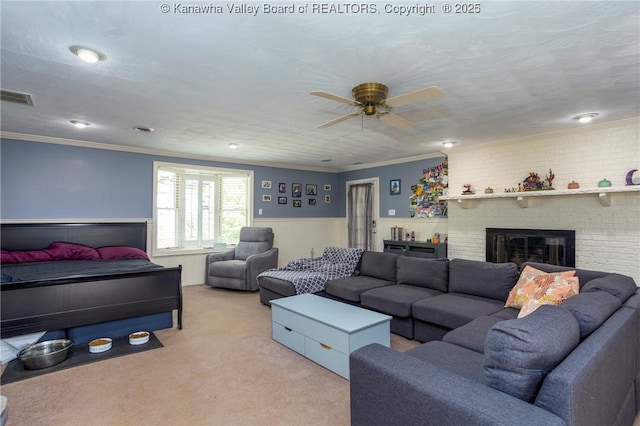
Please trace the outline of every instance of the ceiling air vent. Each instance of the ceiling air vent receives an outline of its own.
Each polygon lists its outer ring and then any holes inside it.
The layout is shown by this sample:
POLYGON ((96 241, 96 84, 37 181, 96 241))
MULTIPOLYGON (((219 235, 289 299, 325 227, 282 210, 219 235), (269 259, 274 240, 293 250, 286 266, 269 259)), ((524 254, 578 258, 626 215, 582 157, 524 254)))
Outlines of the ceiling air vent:
POLYGON ((30 94, 2 89, 0 89, 1 97, 1 101, 7 101, 26 105, 33 106, 33 102, 30 94))

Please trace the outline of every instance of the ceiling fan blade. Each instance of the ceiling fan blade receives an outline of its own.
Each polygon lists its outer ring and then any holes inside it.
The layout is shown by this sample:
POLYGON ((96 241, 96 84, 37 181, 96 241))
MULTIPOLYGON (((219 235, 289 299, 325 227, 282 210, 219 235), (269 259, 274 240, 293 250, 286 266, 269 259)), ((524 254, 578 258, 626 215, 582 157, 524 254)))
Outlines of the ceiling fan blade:
POLYGON ((453 114, 449 108, 444 105, 439 104, 437 105, 432 105, 425 108, 415 109, 410 110, 402 112, 402 116, 407 119, 416 123, 435 120, 451 117, 453 114))
POLYGON ((385 123, 394 127, 400 130, 407 130, 411 129, 415 127, 414 123, 396 114, 389 112, 380 114, 379 118, 385 123))
POLYGON ((356 112, 345 115, 317 126, 317 128, 326 128, 351 118, 356 117, 362 114, 361 110, 360 112, 356 112))
POLYGON ((385 105, 389 107, 395 107, 423 101, 433 98, 438 97, 443 95, 443 91, 438 87, 433 86, 393 97, 386 100, 385 105))
POLYGON ((353 106, 357 106, 361 105, 360 103, 352 99, 347 98, 332 94, 327 92, 321 91, 311 91, 310 94, 339 102, 347 104, 353 106))

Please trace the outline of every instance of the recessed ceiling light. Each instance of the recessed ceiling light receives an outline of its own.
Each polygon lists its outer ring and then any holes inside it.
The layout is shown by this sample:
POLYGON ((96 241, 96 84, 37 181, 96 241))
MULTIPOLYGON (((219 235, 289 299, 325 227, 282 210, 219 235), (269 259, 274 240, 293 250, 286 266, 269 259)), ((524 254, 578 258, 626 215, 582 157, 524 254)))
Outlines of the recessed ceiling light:
POLYGON ((68 49, 84 61, 88 63, 96 63, 102 61, 106 59, 105 55, 95 50, 86 47, 80 46, 72 46, 68 49))
POLYGON ((149 133, 154 131, 156 129, 142 126, 134 126, 133 128, 137 131, 144 133, 149 133))
POLYGON ((446 142, 442 142, 442 146, 443 144, 445 148, 451 148, 456 144, 459 142, 455 141, 444 141, 446 142))
POLYGON ((596 113, 583 113, 585 114, 581 114, 574 117, 572 118, 574 119, 581 123, 588 123, 592 121, 592 120, 600 114, 596 113))
POLYGON ((325 159, 321 160, 321 162, 329 162, 333 160, 331 159, 325 159))
POLYGON ((77 120, 70 120, 70 123, 74 125, 75 127, 83 129, 84 128, 91 126, 91 123, 85 121, 77 120))
POLYGON ((235 143, 229 143, 229 145, 228 145, 230 149, 235 149, 239 146, 235 143))

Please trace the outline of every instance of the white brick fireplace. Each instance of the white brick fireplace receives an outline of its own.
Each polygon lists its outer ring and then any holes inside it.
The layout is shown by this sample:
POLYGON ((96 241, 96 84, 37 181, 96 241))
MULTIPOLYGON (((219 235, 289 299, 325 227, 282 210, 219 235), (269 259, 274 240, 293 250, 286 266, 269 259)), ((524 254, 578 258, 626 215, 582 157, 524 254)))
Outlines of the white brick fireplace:
MULTIPOLYGON (((576 267, 622 273, 631 276, 640 284, 640 192, 610 192, 610 206, 603 205, 599 200, 598 193, 530 197, 525 208, 519 205, 516 198, 495 198, 472 200, 466 209, 454 200, 449 201, 448 235, 449 239, 449 257, 485 260, 485 228, 527 228, 576 230, 576 267)), ((605 125, 593 125, 573 131, 555 133, 532 138, 488 144, 449 151, 450 195, 459 195, 463 190, 462 184, 471 183, 477 194, 483 193, 486 187, 492 187, 495 193, 503 193, 505 188, 515 187, 533 170, 543 179, 551 168, 555 175, 554 188, 565 191, 569 182, 577 181, 581 189, 590 188, 597 189, 599 181, 605 178, 611 181, 613 188, 625 189, 625 175, 629 169, 640 169, 640 120, 635 118, 605 125)))

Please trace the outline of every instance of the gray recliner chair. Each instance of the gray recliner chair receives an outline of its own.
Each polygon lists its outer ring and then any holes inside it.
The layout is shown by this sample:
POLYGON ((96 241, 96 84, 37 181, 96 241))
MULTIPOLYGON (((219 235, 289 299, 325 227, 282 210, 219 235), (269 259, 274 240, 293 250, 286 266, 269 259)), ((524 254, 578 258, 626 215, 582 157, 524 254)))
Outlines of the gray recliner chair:
POLYGON ((278 249, 273 247, 274 236, 272 228, 260 227, 242 227, 240 233, 240 240, 234 249, 227 250, 223 252, 209 254, 206 258, 206 277, 205 282, 208 286, 239 290, 258 291, 257 275, 266 270, 277 267, 278 249))

